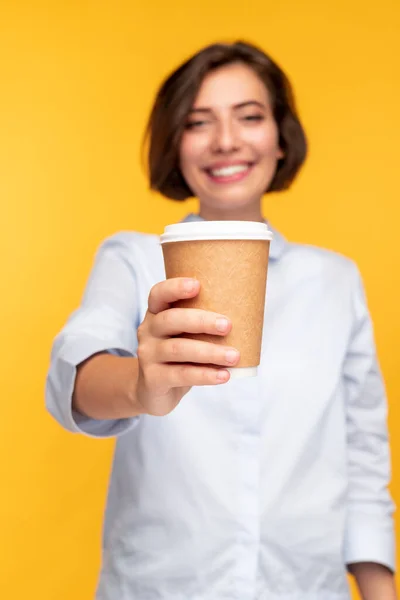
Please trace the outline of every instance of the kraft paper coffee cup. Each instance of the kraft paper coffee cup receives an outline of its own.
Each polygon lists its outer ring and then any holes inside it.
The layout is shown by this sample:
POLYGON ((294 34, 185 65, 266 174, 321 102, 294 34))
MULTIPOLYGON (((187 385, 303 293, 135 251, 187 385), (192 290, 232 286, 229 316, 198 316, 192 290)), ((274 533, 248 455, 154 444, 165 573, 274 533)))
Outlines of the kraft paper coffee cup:
POLYGON ((187 277, 199 279, 201 285, 199 295, 193 299, 178 301, 174 306, 203 309, 221 314, 232 320, 232 331, 224 337, 201 334, 185 334, 185 337, 231 346, 240 351, 240 361, 236 367, 228 369, 233 377, 247 377, 256 375, 260 360, 270 242, 273 234, 265 223, 242 221, 197 221, 180 223, 167 226, 161 238, 166 274, 166 278, 187 277))

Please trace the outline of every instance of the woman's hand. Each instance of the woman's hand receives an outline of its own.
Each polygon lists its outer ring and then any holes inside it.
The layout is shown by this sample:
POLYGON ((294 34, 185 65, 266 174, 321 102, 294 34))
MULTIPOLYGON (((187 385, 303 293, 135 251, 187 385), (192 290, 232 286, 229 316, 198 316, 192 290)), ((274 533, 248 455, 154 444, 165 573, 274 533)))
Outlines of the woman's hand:
POLYGON ((183 333, 193 334, 202 333, 223 336, 228 334, 232 326, 231 321, 222 315, 198 309, 171 307, 173 303, 179 300, 193 298, 199 293, 200 285, 196 279, 174 278, 161 282, 153 287, 149 296, 147 314, 138 331, 138 353, 139 371, 137 383, 136 396, 145 413, 160 416, 165 415, 172 411, 192 386, 217 385, 229 381, 229 373, 225 368, 235 366, 239 359, 239 353, 235 349, 208 342, 176 337, 183 333))

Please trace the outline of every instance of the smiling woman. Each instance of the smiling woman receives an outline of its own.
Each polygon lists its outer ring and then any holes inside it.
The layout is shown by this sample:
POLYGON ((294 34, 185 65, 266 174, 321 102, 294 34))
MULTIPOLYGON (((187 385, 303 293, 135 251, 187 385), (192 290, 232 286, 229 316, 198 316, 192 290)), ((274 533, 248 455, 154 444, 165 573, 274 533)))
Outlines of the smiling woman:
POLYGON ((239 62, 220 67, 207 75, 203 82, 187 121, 187 125, 182 137, 180 151, 180 165, 183 176, 194 195, 202 199, 201 216, 209 220, 216 219, 228 212, 232 219, 262 220, 260 198, 270 187, 279 159, 283 159, 283 151, 279 145, 279 132, 267 90, 264 84, 251 68, 239 62))
MULTIPOLYGON (((100 249, 81 305, 55 339, 45 393, 49 410, 66 429, 97 437, 118 436, 106 516, 104 560, 97 599, 226 600, 349 600, 348 569, 354 574, 364 600, 395 599, 393 505, 388 489, 390 468, 385 391, 376 355, 372 325, 358 269, 351 260, 320 248, 290 243, 274 230, 268 269, 268 303, 264 321, 262 359, 255 378, 229 381, 231 368, 239 364, 239 350, 225 345, 233 324, 226 315, 175 303, 197 297, 201 285, 196 279, 172 278, 166 281, 159 237, 125 231, 106 240, 100 249)), ((261 200, 264 193, 286 189, 295 178, 306 157, 306 139, 296 111, 290 84, 280 68, 263 52, 246 43, 218 44, 205 48, 176 70, 160 87, 148 125, 150 187, 177 201, 196 195, 200 214, 187 216, 186 221, 262 221, 261 200)), ((250 270, 255 262, 266 277, 265 265, 254 252, 245 267, 250 270)), ((247 296, 240 291, 231 301, 244 304, 247 296)))
POLYGON ((195 195, 202 199, 201 214, 208 209, 207 218, 228 218, 227 209, 231 218, 259 220, 259 200, 264 193, 286 189, 294 179, 306 157, 306 138, 298 117, 291 85, 281 68, 259 49, 247 43, 238 42, 231 45, 217 44, 207 47, 186 62, 162 83, 147 128, 149 143, 149 167, 151 187, 172 199, 182 200, 195 195), (229 183, 242 184, 228 187, 229 183))

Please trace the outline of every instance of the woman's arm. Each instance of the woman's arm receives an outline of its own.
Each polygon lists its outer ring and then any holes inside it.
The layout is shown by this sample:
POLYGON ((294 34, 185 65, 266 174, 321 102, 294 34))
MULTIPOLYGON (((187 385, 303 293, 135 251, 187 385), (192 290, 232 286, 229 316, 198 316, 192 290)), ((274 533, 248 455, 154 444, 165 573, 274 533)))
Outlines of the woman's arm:
POLYGON ((349 571, 355 578, 362 600, 397 600, 396 588, 394 574, 387 568, 381 565, 374 563, 364 563, 349 565, 349 571))
POLYGON ((54 341, 51 354, 51 360, 46 383, 46 405, 52 416, 67 430, 97 437, 108 437, 122 434, 135 424, 138 419, 132 418, 135 414, 135 406, 127 408, 132 399, 129 375, 135 372, 137 345, 137 329, 140 323, 140 292, 134 265, 140 261, 134 235, 127 235, 123 233, 111 237, 103 242, 97 253, 80 306, 70 317, 54 341), (111 391, 117 395, 119 405, 111 406, 109 401, 111 391), (100 397, 101 406, 94 408, 95 399, 100 397), (78 395, 73 393, 79 386, 78 395), (95 371, 96 377, 90 377, 95 371), (115 377, 111 371, 116 371, 115 377))
POLYGON ((388 488, 391 473, 390 464, 390 453, 387 424, 387 406, 385 390, 377 359, 372 325, 360 276, 355 268, 353 290, 353 307, 354 315, 353 328, 343 368, 344 383, 346 387, 346 409, 348 474, 349 480, 346 530, 344 551, 346 563, 352 566, 348 568, 355 576, 363 597, 369 600, 381 600, 385 598, 384 593, 390 593, 394 586, 392 574, 395 569, 395 552, 393 516, 394 507, 388 488), (374 595, 373 589, 377 589, 378 596, 374 595))
POLYGON ((108 353, 101 353, 93 356, 78 366, 72 401, 72 409, 77 412, 90 418, 100 420, 125 419, 138 416, 144 412, 136 396, 136 384, 138 377, 138 359, 134 357, 121 357, 112 355, 108 353))

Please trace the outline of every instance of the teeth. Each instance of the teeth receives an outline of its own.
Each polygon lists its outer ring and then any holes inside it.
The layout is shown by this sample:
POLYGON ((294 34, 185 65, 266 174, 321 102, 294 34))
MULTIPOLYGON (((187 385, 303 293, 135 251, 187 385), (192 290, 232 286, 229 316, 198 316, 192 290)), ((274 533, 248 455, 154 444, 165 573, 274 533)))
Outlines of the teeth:
POLYGON ((239 173, 246 171, 250 167, 247 165, 235 165, 231 166, 218 169, 211 170, 211 174, 214 176, 221 177, 226 177, 239 173))

